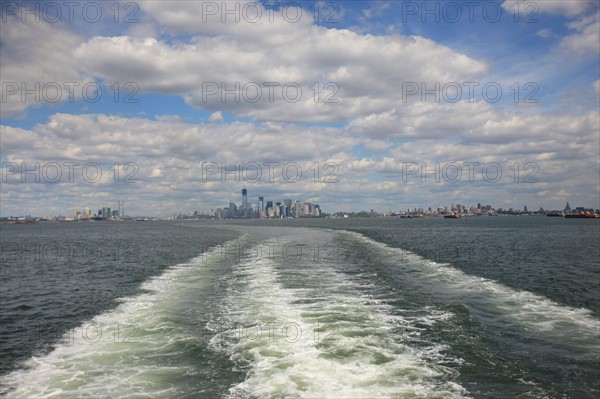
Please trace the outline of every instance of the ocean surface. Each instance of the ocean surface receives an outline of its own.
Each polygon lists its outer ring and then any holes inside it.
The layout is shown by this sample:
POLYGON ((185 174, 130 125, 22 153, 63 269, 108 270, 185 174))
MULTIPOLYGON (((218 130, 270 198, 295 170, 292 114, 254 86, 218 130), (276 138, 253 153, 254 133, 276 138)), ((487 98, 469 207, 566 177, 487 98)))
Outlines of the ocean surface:
POLYGON ((597 398, 600 393, 600 221, 522 216, 455 219, 329 219, 241 221, 48 223, 0 226, 2 264, 0 271, 0 396, 11 398, 291 398, 597 398))

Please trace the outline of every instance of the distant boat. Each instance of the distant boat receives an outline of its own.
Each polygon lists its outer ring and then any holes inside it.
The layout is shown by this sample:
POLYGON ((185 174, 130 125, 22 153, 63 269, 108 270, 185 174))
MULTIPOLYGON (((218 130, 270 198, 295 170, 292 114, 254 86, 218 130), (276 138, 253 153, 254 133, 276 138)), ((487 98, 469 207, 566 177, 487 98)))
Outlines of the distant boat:
POLYGON ((564 217, 567 218, 597 218, 599 217, 597 214, 589 212, 581 212, 579 213, 569 214, 565 214, 564 217))
POLYGON ((448 215, 444 215, 444 218, 454 219, 459 218, 461 218, 461 215, 459 214, 452 214, 448 215))
POLYGON ((564 216, 562 212, 558 211, 551 211, 553 212, 549 212, 545 215, 548 217, 562 217, 564 216))
POLYGON ((25 220, 7 220, 2 223, 6 224, 38 224, 39 222, 39 220, 32 220, 29 219, 25 220))

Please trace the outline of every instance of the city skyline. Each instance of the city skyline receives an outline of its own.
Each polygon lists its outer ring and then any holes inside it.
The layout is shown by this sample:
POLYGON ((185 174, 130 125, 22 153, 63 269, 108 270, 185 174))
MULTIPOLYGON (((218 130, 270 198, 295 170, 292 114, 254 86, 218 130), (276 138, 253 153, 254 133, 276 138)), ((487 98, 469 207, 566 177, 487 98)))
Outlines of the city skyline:
POLYGON ((11 218, 30 218, 51 220, 65 218, 69 220, 106 219, 114 218, 119 219, 133 219, 141 217, 168 218, 186 218, 245 219, 321 217, 328 217, 332 215, 360 215, 383 216, 435 215, 460 214, 490 215, 499 214, 543 214, 560 212, 565 214, 589 211, 600 213, 600 207, 575 206, 571 208, 568 200, 564 208, 547 209, 542 206, 535 208, 524 205, 521 209, 512 207, 504 208, 479 202, 473 205, 456 203, 439 206, 420 206, 382 210, 367 209, 355 210, 335 210, 328 212, 322 210, 320 204, 314 203, 310 201, 294 200, 287 198, 280 201, 265 200, 265 196, 259 195, 255 203, 248 203, 248 190, 245 186, 241 191, 241 201, 238 206, 235 202, 229 202, 228 206, 212 208, 210 211, 190 210, 185 213, 179 212, 174 212, 167 215, 155 215, 143 214, 125 215, 125 201, 117 200, 117 209, 106 206, 101 206, 96 213, 92 213, 92 209, 88 206, 81 208, 74 207, 72 214, 60 215, 47 214, 43 216, 30 213, 25 213, 17 215, 1 215, 2 219, 11 218))

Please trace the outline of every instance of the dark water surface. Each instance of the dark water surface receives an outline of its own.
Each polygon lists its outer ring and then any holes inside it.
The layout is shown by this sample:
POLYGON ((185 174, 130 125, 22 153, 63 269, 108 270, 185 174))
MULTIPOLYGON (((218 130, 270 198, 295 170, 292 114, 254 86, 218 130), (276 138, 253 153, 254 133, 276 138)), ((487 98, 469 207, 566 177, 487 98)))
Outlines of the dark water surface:
POLYGON ((535 217, 482 217, 463 219, 345 219, 179 222, 59 223, 2 226, 0 392, 9 397, 241 397, 370 397, 595 398, 600 392, 599 248, 600 228, 598 221, 535 217))

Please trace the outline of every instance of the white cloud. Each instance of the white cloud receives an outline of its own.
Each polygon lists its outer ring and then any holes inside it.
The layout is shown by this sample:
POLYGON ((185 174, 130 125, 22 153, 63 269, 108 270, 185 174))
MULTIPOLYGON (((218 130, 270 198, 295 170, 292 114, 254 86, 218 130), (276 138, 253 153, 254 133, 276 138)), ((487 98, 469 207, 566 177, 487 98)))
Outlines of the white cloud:
POLYGON ((495 117, 490 104, 481 101, 475 102, 461 101, 454 104, 449 103, 419 102, 412 104, 407 104, 403 107, 357 118, 349 124, 349 130, 354 133, 359 133, 371 137, 389 137, 411 139, 438 138, 445 138, 453 136, 461 136, 473 131, 495 117))
POLYGON ((140 3, 140 8, 154 19, 161 29, 171 34, 205 34, 209 35, 232 34, 249 44, 258 41, 267 41, 273 44, 289 44, 286 40, 293 34, 300 40, 303 28, 314 24, 314 13, 309 9, 298 8, 296 4, 292 2, 281 8, 266 7, 259 2, 252 0, 241 0, 229 3, 205 0, 187 1, 176 0, 167 2, 161 1, 149 1, 140 3))
POLYGON ((535 14, 538 12, 542 13, 561 14, 570 17, 577 16, 594 7, 598 3, 592 0, 548 0, 533 2, 529 0, 506 0, 501 6, 512 13, 516 10, 519 10, 520 15, 530 15, 535 18, 535 14))
POLYGON ((398 88, 404 82, 439 82, 462 81, 480 75, 486 71, 486 65, 425 38, 415 37, 362 35, 346 30, 328 29, 309 25, 296 27, 293 33, 284 32, 285 43, 293 42, 301 30, 303 40, 293 47, 261 39, 251 44, 226 36, 198 37, 190 44, 178 43, 170 44, 154 39, 137 39, 129 37, 97 37, 80 46, 74 55, 90 73, 110 81, 134 80, 143 92, 154 92, 183 95, 187 103, 193 106, 210 110, 225 110, 236 115, 264 120, 291 121, 338 121, 383 110, 391 103, 399 103, 403 100, 398 88), (290 100, 283 98, 285 84, 298 84, 301 88, 301 94, 293 87, 285 90, 290 100), (234 90, 238 95, 223 96, 225 88, 234 90), (273 86, 273 98, 267 82, 277 82, 278 86, 273 86), (324 103, 328 99, 337 99, 340 103, 324 103), (328 81, 336 85, 325 86, 328 81))
POLYGON ((574 30, 577 32, 563 38, 560 44, 560 48, 565 52, 580 55, 599 57, 600 53, 600 45, 599 41, 600 35, 600 12, 596 12, 595 14, 586 16, 568 24, 569 29, 574 30))
POLYGON ((208 121, 211 122, 216 123, 221 122, 225 119, 224 118, 221 111, 218 111, 210 115, 208 121))
MULTIPOLYGON (((206 123, 195 124, 178 115, 157 115, 154 119, 98 114, 80 115, 58 113, 31 129, 1 126, 3 159, 9 162, 67 160, 110 164, 136 162, 140 184, 116 187, 109 173, 97 184, 50 185, 2 184, 2 209, 36 209, 39 196, 47 197, 49 206, 65 210, 77 206, 94 206, 117 197, 136 204, 138 213, 162 214, 183 206, 204 210, 225 204, 231 195, 237 195, 240 183, 202 182, 201 162, 226 162, 230 167, 237 162, 298 162, 304 169, 306 179, 294 184, 278 179, 276 184, 258 184, 251 187, 253 195, 261 193, 272 198, 316 199, 327 209, 369 209, 373 203, 384 209, 405 200, 419 205, 469 201, 483 195, 492 200, 512 195, 532 204, 578 192, 573 200, 589 206, 598 201, 598 113, 542 113, 539 108, 461 101, 454 104, 403 100, 402 85, 408 82, 425 83, 429 88, 435 83, 477 81, 496 66, 461 53, 424 37, 394 34, 376 35, 316 26, 307 9, 299 22, 291 23, 276 12, 271 23, 266 8, 259 23, 221 21, 221 14, 205 15, 210 4, 222 7, 223 2, 170 2, 153 1, 139 3, 146 16, 125 35, 111 36, 97 26, 103 36, 80 37, 59 24, 19 24, 13 19, 2 25, 2 81, 72 81, 82 83, 100 79, 110 82, 136 82, 142 92, 181 96, 188 105, 210 111, 206 123), (501 162, 508 180, 491 186, 484 183, 460 185, 402 182, 402 162, 426 162, 430 166, 437 161, 501 162), (202 97, 207 83, 256 83, 262 86, 263 97, 258 102, 233 101, 231 95, 223 102, 219 94, 202 97), (509 165, 538 162, 541 183, 525 186, 512 184, 509 165), (304 94, 296 104, 282 100, 280 87, 271 102, 264 82, 299 83, 304 94), (338 163, 340 183, 333 185, 311 182, 313 164, 338 163), (224 115, 251 119, 257 123, 225 121, 224 115), (336 103, 323 103, 324 98, 335 89, 336 103), (313 82, 319 82, 319 103, 315 102, 313 82), (336 122, 335 127, 313 126, 322 121, 336 122), (326 81, 338 85, 324 89, 326 81)), ((540 12, 562 14, 574 20, 568 25, 573 33, 562 39, 557 55, 598 55, 598 14, 583 15, 593 7, 584 2, 538 2, 540 12)), ((10 100, 3 108, 3 115, 16 116, 35 103, 10 100)), ((524 82, 547 76, 533 66, 524 82)), ((366 16, 384 12, 387 3, 376 3, 366 16)), ((506 90, 517 79, 510 69, 502 85, 506 90)), ((551 29, 540 29, 537 36, 554 37, 551 29)), ((592 84, 597 95, 600 91, 600 79, 592 84)), ((242 8, 254 2, 229 4, 242 8)))
POLYGON ((364 18, 369 19, 379 16, 383 14, 388 10, 389 10, 391 5, 389 1, 380 1, 378 0, 370 2, 370 7, 363 10, 363 14, 364 18))
POLYGON ((545 28, 538 31, 537 31, 536 35, 543 38, 551 38, 556 37, 556 35, 551 29, 545 28))
POLYGON ((58 23, 49 23, 42 20, 36 23, 35 18, 28 18, 22 23, 20 13, 13 15, 2 15, 3 21, 0 25, 0 57, 2 61, 0 94, 2 98, 2 105, 0 109, 0 117, 6 117, 22 114, 28 107, 56 102, 69 101, 69 85, 71 85, 74 99, 81 98, 84 85, 94 81, 91 77, 80 69, 72 56, 72 51, 82 42, 82 38, 64 27, 58 23), (23 95, 22 88, 32 90, 34 94, 23 95))
MULTIPOLYGON (((5 162, 65 161, 94 162, 106 166, 103 180, 93 185, 79 180, 72 184, 34 185, 11 180, 2 186, 3 214, 18 209, 38 209, 37 199, 40 195, 49 198, 47 207, 62 207, 63 212, 75 207, 100 206, 113 199, 127 200, 131 212, 161 215, 185 206, 188 211, 205 210, 224 205, 246 184, 252 196, 263 195, 278 200, 290 197, 297 199, 315 198, 326 210, 343 209, 370 209, 375 202, 380 210, 396 209, 399 205, 440 205, 479 199, 491 202, 512 193, 533 206, 554 206, 548 198, 561 190, 572 193, 572 201, 591 205, 597 195, 598 178, 597 133, 600 128, 596 112, 580 115, 514 115, 510 117, 485 111, 489 119, 456 137, 419 135, 419 129, 429 129, 417 124, 414 137, 400 141, 385 138, 363 139, 370 131, 353 134, 346 128, 308 127, 294 124, 225 122, 218 124, 194 124, 172 118, 149 119, 102 115, 55 114, 47 122, 29 130, 1 126, 3 152, 5 162), (468 168, 464 167, 462 183, 436 182, 431 174, 424 182, 417 176, 403 181, 403 162, 425 163, 430 172, 436 163, 463 162, 499 163, 503 171, 502 182, 492 183, 482 181, 481 175, 472 183, 467 182, 468 168), (238 161, 242 166, 254 162, 263 166, 263 180, 257 183, 237 182, 231 174, 227 181, 202 181, 202 162, 226 163, 231 170, 238 161), (285 182, 280 173, 269 183, 265 162, 279 162, 279 167, 292 161, 302 166, 303 179, 295 183, 285 182), (136 184, 114 183, 112 170, 107 169, 116 162, 122 165, 132 161, 139 167, 136 184), (326 173, 322 168, 326 162, 337 162, 337 184, 314 183, 313 176, 316 162, 323 178, 326 173), (541 183, 524 185, 521 181, 533 171, 524 169, 527 163, 536 163, 539 169, 535 176, 541 183), (358 145, 371 146, 377 153, 367 157, 356 151, 358 145), (519 163, 521 183, 516 184, 513 179, 515 161, 519 163)), ((397 116, 394 112, 388 112, 389 119, 397 116)), ((121 167, 121 177, 128 172, 121 167)))
MULTIPOLYGON (((312 15, 295 23, 287 22, 280 12, 274 14, 272 24, 267 15, 258 24, 246 21, 221 23, 221 19, 198 23, 203 17, 194 12, 202 11, 208 2, 181 2, 180 9, 168 2, 142 2, 141 7, 155 17, 161 29, 196 34, 189 42, 140 36, 143 32, 154 33, 145 23, 131 36, 95 36, 86 41, 57 24, 19 24, 16 20, 3 24, 2 58, 10 60, 3 67, 3 78, 19 81, 43 80, 88 82, 93 78, 111 82, 133 82, 139 86, 141 93, 157 93, 182 96, 189 105, 216 112, 225 111, 235 115, 259 120, 290 121, 345 121, 389 109, 389 104, 401 103, 401 94, 397 88, 404 82, 438 82, 461 81, 476 78, 487 71, 487 65, 423 37, 394 35, 380 36, 361 34, 345 29, 330 29, 314 25, 312 15), (239 84, 238 97, 222 95, 222 83, 230 90, 239 84), (269 82, 277 82, 272 99, 269 82), (296 84, 302 89, 296 101, 296 84), (38 37, 48 37, 50 41, 41 42, 38 37), (262 96, 254 101, 258 89, 262 96), (215 87, 219 90, 214 94, 208 93, 215 87), (335 104, 324 100, 338 100, 335 104), (293 86, 284 90, 286 84, 293 86)), ((6 109, 10 115, 23 111, 32 104, 13 101, 6 109)))

